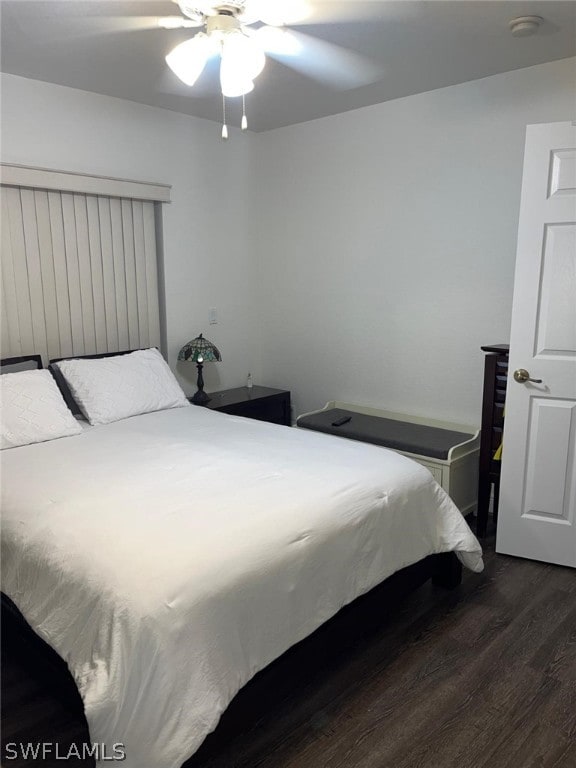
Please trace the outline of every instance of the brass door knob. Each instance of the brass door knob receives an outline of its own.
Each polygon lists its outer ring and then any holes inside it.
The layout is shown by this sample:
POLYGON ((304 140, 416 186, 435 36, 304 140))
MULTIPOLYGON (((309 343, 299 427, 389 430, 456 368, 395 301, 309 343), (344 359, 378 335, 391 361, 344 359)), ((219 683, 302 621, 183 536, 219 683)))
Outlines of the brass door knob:
POLYGON ((525 369, 522 368, 515 370, 513 376, 515 381, 519 383, 533 382, 534 383, 542 383, 542 379, 536 379, 530 378, 530 373, 525 369))

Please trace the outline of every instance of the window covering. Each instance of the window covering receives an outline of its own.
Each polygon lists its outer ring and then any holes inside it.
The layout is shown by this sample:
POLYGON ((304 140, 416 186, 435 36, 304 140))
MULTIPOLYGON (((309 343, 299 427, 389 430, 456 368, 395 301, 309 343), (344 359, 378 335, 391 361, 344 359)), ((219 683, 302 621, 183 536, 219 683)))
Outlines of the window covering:
POLYGON ((46 363, 49 358, 114 351, 161 345, 160 329, 155 207, 161 204, 155 201, 4 184, 0 189, 2 222, 1 249, 1 331, 2 357, 41 353, 46 363))

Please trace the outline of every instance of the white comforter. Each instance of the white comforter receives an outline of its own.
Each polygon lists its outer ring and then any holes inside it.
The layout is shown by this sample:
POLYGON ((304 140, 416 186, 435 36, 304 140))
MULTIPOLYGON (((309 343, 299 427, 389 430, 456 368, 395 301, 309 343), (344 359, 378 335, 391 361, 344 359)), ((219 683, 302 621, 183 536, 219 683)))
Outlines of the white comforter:
POLYGON ((483 569, 480 546, 454 505, 425 468, 391 451, 316 433, 232 417, 193 406, 135 417, 51 442, 2 452, 3 587, 35 630, 67 661, 83 699, 92 741, 126 745, 126 768, 177 768, 198 749, 238 690, 256 673, 354 599, 396 571, 433 553, 455 550, 464 564, 476 571, 483 569))

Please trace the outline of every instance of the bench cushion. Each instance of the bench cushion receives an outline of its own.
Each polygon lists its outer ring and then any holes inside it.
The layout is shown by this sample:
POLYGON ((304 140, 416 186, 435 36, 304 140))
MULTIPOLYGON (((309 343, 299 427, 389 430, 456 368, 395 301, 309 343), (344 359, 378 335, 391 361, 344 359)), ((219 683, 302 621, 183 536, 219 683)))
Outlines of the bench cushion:
POLYGON ((472 434, 448 430, 432 426, 406 422, 339 409, 332 409, 299 417, 296 426, 378 445, 393 449, 427 457, 446 460, 451 448, 473 438, 472 434), (351 421, 339 427, 334 427, 331 423, 344 416, 351 416, 351 421))

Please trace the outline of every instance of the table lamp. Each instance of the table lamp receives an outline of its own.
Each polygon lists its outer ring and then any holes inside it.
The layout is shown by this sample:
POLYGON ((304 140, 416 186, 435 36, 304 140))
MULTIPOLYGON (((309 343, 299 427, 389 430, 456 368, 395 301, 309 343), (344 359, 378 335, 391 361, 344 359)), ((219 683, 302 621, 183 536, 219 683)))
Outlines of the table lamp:
POLYGON ((202 370, 204 362, 221 361, 222 357, 217 347, 200 334, 200 335, 187 343, 182 347, 178 355, 178 361, 196 362, 198 373, 197 384, 198 390, 191 399, 191 402, 198 405, 204 405, 212 399, 204 391, 204 383, 202 370))

